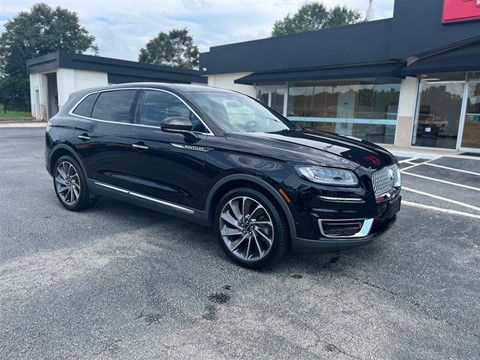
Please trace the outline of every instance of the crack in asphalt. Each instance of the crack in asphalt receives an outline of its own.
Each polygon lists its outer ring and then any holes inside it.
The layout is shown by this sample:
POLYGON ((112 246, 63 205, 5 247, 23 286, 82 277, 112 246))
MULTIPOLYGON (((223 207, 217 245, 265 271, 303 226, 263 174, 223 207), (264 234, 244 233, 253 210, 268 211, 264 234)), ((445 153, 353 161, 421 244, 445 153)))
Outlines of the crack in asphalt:
POLYGON ((393 296, 401 299, 417 308, 429 318, 436 321, 441 322, 447 325, 456 329, 456 330, 477 338, 480 338, 480 334, 461 327, 458 325, 448 320, 440 318, 434 315, 423 305, 419 302, 413 299, 389 289, 383 287, 370 282, 367 280, 362 280, 357 277, 353 276, 349 276, 346 274, 340 274, 343 276, 354 280, 362 284, 373 288, 387 293, 393 296))

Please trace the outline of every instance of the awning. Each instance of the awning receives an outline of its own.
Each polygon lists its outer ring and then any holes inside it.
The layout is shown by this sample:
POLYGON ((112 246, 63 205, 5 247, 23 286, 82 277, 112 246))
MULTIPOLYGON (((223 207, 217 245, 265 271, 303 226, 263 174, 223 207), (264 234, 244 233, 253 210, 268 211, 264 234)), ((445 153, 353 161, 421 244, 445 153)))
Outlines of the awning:
POLYGON ((402 75, 407 76, 415 76, 419 74, 437 73, 454 72, 459 72, 476 71, 480 70, 480 54, 465 56, 460 58, 454 57, 447 57, 445 58, 437 57, 420 60, 405 68, 401 72, 402 75))
POLYGON ((415 62, 401 71, 401 75, 408 76, 415 76, 421 74, 455 72, 480 71, 480 43, 471 45, 428 57, 415 62))
POLYGON ((400 71, 406 64, 402 62, 396 62, 392 63, 387 63, 370 65, 350 66, 346 67, 322 68, 303 70, 296 70, 254 73, 233 81, 238 84, 243 84, 250 85, 262 83, 297 81, 320 80, 347 79, 352 79, 378 77, 386 77, 401 78, 400 71))

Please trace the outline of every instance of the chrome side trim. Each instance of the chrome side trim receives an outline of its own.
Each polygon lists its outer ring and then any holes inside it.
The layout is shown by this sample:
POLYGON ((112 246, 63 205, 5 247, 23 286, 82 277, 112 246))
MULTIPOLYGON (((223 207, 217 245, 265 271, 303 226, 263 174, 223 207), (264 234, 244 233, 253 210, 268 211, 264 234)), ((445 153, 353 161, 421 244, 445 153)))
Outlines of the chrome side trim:
POLYGON ((130 193, 128 192, 130 191, 120 188, 114 186, 99 182, 93 182, 97 185, 108 188, 112 190, 113 190, 126 194, 130 193))
POLYGON ((364 202, 363 199, 359 198, 341 198, 325 196, 317 196, 320 200, 336 202, 358 203, 362 203, 364 202))
POLYGON ((320 231, 322 235, 327 238, 346 239, 351 239, 364 237, 369 234, 373 224, 374 220, 373 218, 369 219, 319 219, 318 222, 320 231), (343 222, 347 225, 349 225, 349 222, 355 222, 363 221, 363 224, 360 230, 356 234, 349 236, 334 236, 325 234, 322 223, 322 222, 329 222, 343 222))
POLYGON ((132 147, 145 150, 149 149, 149 147, 144 145, 134 144, 132 144, 132 147))
POLYGON ((97 185, 117 191, 124 194, 133 196, 159 204, 173 208, 177 210, 182 211, 189 214, 194 214, 194 210, 184 207, 180 206, 176 204, 161 200, 134 192, 127 190, 114 186, 100 182, 93 182, 97 185))
POLYGON ((205 152, 209 152, 213 150, 213 148, 204 147, 200 146, 191 145, 181 144, 171 143, 171 145, 177 148, 181 148, 183 149, 196 151, 205 152))
POLYGON ((195 212, 192 210, 184 207, 168 202, 151 197, 147 196, 137 193, 133 192, 129 192, 130 195, 147 200, 153 202, 170 207, 175 209, 181 211, 191 214, 195 212))

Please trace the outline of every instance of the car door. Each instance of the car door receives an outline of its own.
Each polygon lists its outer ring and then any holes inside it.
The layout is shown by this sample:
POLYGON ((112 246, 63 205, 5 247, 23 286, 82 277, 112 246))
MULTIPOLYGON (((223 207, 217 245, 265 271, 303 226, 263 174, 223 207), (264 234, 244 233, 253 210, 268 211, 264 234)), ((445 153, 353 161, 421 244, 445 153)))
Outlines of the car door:
POLYGON ((140 89, 116 89, 98 93, 95 97, 91 111, 87 116, 82 116, 77 123, 75 137, 75 147, 85 167, 88 179, 101 186, 115 186, 123 189, 129 187, 128 174, 129 169, 128 154, 131 149, 131 143, 129 137, 132 126, 136 101, 140 89))
POLYGON ((205 162, 206 154, 209 150, 207 144, 208 132, 200 120, 180 97, 172 93, 162 90, 145 90, 141 97, 142 103, 137 114, 138 126, 134 126, 130 134, 132 145, 134 149, 131 154, 131 172, 134 183, 133 187, 137 193, 154 202, 159 200, 167 202, 167 206, 178 206, 202 210, 204 191, 205 162), (189 117, 194 126, 192 130, 197 134, 198 139, 194 141, 189 140, 181 133, 164 132, 160 127, 161 122, 167 117, 189 117))

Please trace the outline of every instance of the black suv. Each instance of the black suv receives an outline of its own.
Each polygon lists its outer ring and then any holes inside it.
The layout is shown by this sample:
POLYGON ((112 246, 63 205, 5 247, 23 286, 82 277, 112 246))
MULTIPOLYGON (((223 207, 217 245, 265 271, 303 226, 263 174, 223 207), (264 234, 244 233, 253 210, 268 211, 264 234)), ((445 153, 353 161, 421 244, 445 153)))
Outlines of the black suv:
POLYGON ((100 196, 108 196, 184 218, 213 228, 226 254, 237 263, 250 268, 262 268, 281 258, 291 248, 302 253, 345 248, 368 243, 391 227, 400 208, 400 173, 397 160, 387 151, 371 143, 329 133, 301 129, 273 110, 242 94, 204 86, 145 83, 135 83, 85 90, 74 93, 56 116, 48 122, 46 136, 46 168, 53 177, 54 189, 61 204, 68 210, 77 211, 92 206, 100 196))

